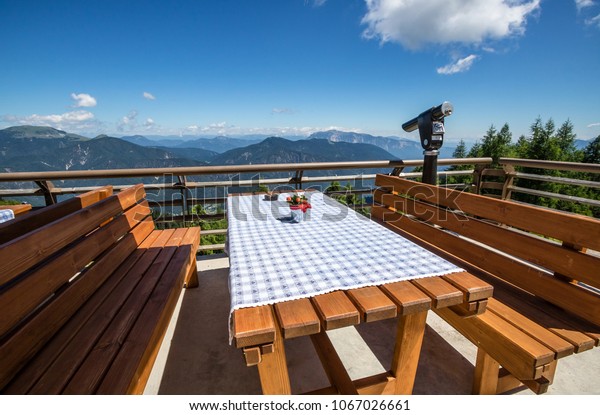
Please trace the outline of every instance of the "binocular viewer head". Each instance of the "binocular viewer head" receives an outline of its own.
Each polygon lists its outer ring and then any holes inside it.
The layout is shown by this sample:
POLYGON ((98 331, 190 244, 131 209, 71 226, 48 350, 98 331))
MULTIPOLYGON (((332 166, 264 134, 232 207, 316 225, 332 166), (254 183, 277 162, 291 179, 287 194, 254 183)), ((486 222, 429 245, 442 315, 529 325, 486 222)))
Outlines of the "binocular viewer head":
POLYGON ((443 145, 443 134, 445 133, 444 122, 444 118, 451 115, 454 109, 450 102, 445 101, 441 104, 425 111, 416 117, 403 124, 402 127, 405 131, 410 132, 419 129, 421 144, 425 151, 438 150, 443 145))

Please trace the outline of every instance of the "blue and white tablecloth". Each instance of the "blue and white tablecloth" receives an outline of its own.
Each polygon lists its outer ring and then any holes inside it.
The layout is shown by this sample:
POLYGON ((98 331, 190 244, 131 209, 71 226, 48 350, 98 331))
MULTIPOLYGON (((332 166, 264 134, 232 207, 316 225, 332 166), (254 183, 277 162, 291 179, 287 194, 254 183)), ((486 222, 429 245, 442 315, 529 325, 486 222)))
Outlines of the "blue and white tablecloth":
POLYGON ((0 223, 2 223, 15 218, 14 212, 12 210, 8 209, 1 209, 0 212, 0 223))
POLYGON ((228 235, 227 248, 230 259, 229 287, 231 298, 231 312, 236 309, 269 304, 312 296, 342 289, 350 289, 410 279, 447 274, 463 271, 456 266, 319 192, 305 192, 312 206, 307 212, 305 219, 299 223, 289 223, 278 219, 290 215, 290 210, 285 200, 288 194, 281 194, 278 201, 266 201, 264 195, 246 196, 229 196, 228 201, 228 235))

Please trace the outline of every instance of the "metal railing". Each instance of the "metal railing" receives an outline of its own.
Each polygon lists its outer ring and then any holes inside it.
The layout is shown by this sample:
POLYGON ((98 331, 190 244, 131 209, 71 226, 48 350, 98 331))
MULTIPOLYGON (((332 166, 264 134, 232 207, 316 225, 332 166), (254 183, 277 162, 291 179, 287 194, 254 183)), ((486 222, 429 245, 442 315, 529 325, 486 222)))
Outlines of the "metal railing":
MULTIPOLYGON (((96 170, 76 171, 23 172, 0 173, 0 182, 13 182, 13 188, 0 189, 0 197, 42 197, 45 205, 56 203, 61 196, 83 193, 97 187, 96 185, 59 186, 57 182, 74 180, 85 181, 104 179, 115 179, 112 184, 115 192, 127 187, 131 184, 120 184, 118 179, 131 178, 154 178, 152 183, 143 183, 151 199, 154 195, 153 206, 161 213, 154 220, 161 225, 170 222, 188 222, 196 220, 221 219, 225 217, 225 204, 227 195, 234 188, 236 192, 258 190, 258 186, 281 187, 292 189, 300 189, 322 183, 341 182, 350 182, 353 188, 349 190, 328 191, 327 186, 323 189, 326 193, 351 194, 359 195, 361 200, 372 193, 375 171, 411 178, 419 178, 421 173, 404 171, 409 168, 421 167, 424 160, 383 160, 372 161, 239 165, 162 168, 96 170), (215 205, 223 207, 217 214, 193 214, 193 207, 199 205, 215 205), (264 173, 281 175, 287 173, 289 177, 260 177, 264 173), (349 174, 333 174, 345 170, 354 170, 349 174), (180 215, 173 214, 174 208, 182 211, 180 215), (322 172, 311 177, 306 172, 322 172), (164 192, 162 198, 157 195, 153 191, 164 192), (166 214, 164 210, 171 210, 171 215, 166 214), (244 177, 254 173, 252 177, 244 177), (199 191, 204 194, 198 196, 199 191)), ((491 164, 491 158, 470 158, 466 159, 442 159, 438 161, 438 166, 463 165, 481 166, 491 164)), ((439 171, 440 177, 461 176, 471 176, 475 172, 471 169, 458 171, 439 171)), ((203 230, 203 235, 221 235, 226 233, 226 229, 203 230)), ((223 249, 222 244, 201 245, 200 251, 223 249)), ((367 207, 368 203, 357 203, 354 208, 367 207)))

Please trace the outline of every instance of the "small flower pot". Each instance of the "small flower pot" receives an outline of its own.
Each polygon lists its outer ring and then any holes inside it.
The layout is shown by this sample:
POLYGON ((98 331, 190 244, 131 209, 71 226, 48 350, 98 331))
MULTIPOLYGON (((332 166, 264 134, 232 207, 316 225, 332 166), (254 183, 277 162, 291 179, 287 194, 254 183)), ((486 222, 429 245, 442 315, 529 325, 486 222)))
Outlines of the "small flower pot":
POLYGON ((296 223, 302 222, 304 218, 304 215, 305 211, 300 207, 302 206, 290 206, 291 216, 291 222, 296 223))

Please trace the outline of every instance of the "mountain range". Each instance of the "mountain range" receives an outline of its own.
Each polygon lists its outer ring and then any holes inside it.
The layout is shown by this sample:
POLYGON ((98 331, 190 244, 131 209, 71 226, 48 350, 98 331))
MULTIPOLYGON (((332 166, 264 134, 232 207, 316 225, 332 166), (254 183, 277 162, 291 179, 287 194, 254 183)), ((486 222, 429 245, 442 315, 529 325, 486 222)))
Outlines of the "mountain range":
POLYGON ((285 163, 339 161, 380 160, 388 160, 397 158, 383 149, 371 144, 336 141, 314 137, 307 139, 293 141, 278 137, 269 137, 259 142, 255 139, 219 137, 183 141, 172 147, 167 147, 148 144, 164 144, 164 141, 155 141, 142 136, 133 136, 122 139, 103 135, 91 139, 86 137, 47 127, 19 126, 0 130, 0 171, 33 171, 106 169, 192 166, 203 165, 285 163), (229 149, 223 152, 201 147, 201 145, 210 145, 220 150, 229 149))
POLYGON ((7 172, 14 171, 92 170, 101 169, 166 167, 189 166, 198 165, 198 162, 163 149, 144 147, 139 146, 114 137, 100 136, 92 139, 47 127, 11 127, 0 131, 0 169, 7 172))
MULTIPOLYGON (((262 140, 256 136, 235 138, 221 136, 210 138, 206 137, 177 141, 172 137, 153 139, 142 136, 132 136, 119 138, 102 135, 92 139, 52 128, 32 126, 18 126, 0 130, 0 171, 35 171, 167 167, 195 166, 208 164, 219 165, 345 161, 405 159, 422 159, 422 150, 418 141, 395 137, 384 137, 358 133, 333 130, 315 133, 305 139, 291 140, 279 137, 268 137, 262 140)), ((453 146, 444 146, 440 157, 451 157, 453 146)), ((584 146, 589 142, 577 139, 578 148, 584 146)))
MULTIPOLYGON (((291 136, 281 137, 291 141, 302 141, 314 139, 323 139, 333 142, 342 142, 356 144, 372 144, 385 150, 396 158, 403 159, 419 159, 423 157, 423 150, 418 140, 390 136, 386 137, 354 132, 347 132, 336 130, 329 130, 314 133, 307 137, 291 136)), ((230 150, 259 143, 270 136, 264 135, 250 135, 235 137, 218 136, 214 137, 199 137, 182 139, 176 136, 137 136, 123 136, 122 139, 139 145, 153 147, 159 146, 172 148, 195 148, 208 149, 218 153, 223 153, 230 150)), ((455 147, 447 144, 441 149, 441 157, 451 157, 455 147)))
MULTIPOLYGON (((332 142, 341 142, 357 144, 370 144, 382 148, 396 157, 402 159, 419 159, 423 157, 423 150, 419 141, 403 138, 391 136, 392 137, 374 136, 369 134, 352 132, 346 132, 335 130, 327 130, 329 131, 317 132, 312 134, 307 138, 312 139, 325 139, 332 142)), ((449 154, 452 154, 453 149, 451 149, 449 154)))
POLYGON ((300 163, 334 161, 386 160, 395 159, 393 155, 378 147, 368 144, 353 144, 342 142, 334 142, 323 139, 314 138, 305 140, 292 141, 279 137, 269 137, 261 142, 244 147, 231 150, 216 156, 210 162, 214 165, 232 165, 265 163, 270 164, 300 163))

